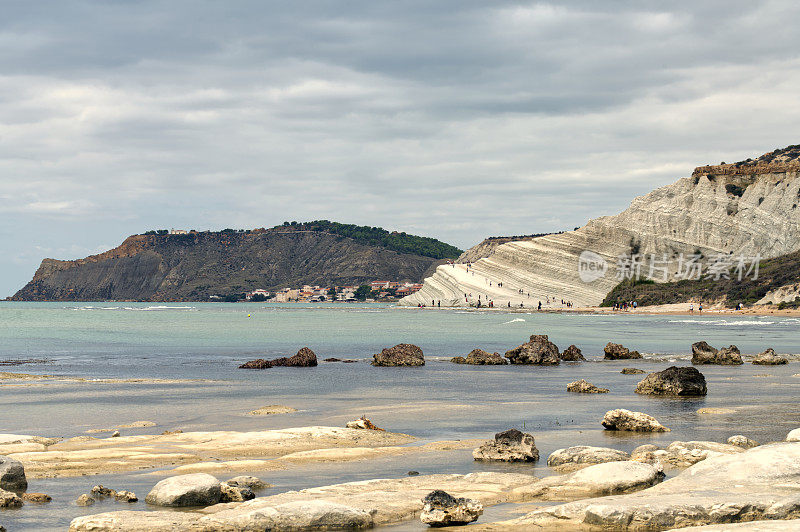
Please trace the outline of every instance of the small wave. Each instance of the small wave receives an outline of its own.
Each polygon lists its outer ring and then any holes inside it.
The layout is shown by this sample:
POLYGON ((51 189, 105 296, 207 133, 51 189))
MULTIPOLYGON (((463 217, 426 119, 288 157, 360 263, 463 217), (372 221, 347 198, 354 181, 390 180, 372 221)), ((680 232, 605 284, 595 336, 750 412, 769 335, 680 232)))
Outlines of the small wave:
POLYGON ((774 321, 760 321, 742 320, 730 321, 723 319, 714 319, 710 320, 696 319, 683 319, 681 320, 670 320, 669 323, 676 323, 709 325, 726 326, 754 326, 771 325, 777 323, 774 321))
POLYGON ((517 322, 524 322, 527 320, 520 318, 516 318, 509 321, 508 321, 501 324, 509 324, 517 322))

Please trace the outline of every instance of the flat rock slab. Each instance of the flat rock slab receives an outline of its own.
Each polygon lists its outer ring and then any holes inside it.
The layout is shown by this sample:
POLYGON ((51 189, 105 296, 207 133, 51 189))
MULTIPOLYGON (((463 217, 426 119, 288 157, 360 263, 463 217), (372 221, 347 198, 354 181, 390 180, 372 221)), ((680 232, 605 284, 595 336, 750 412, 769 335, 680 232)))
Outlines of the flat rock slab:
POLYGON ((732 532, 742 531, 753 532, 791 532, 800 531, 800 519, 794 519, 792 520, 766 520, 732 524, 708 525, 693 527, 688 527, 674 530, 679 530, 682 532, 732 532))
POLYGON ((610 448, 586 446, 574 446, 569 448, 559 449, 553 452, 549 457, 547 462, 548 466, 555 468, 559 471, 564 471, 578 469, 592 465, 609 462, 630 460, 630 455, 626 452, 610 448))
POLYGON ((661 530, 699 525, 722 524, 760 520, 795 519, 800 515, 800 445, 793 443, 778 443, 757 447, 738 454, 713 456, 691 467, 670 480, 634 494, 587 499, 535 511, 521 518, 497 524, 504 526, 522 528, 553 528, 579 530, 602 529, 627 530, 661 530))
POLYGON ((219 504, 194 512, 143 512, 117 511, 81 517, 72 520, 70 531, 126 531, 131 532, 150 531, 199 530, 207 531, 238 530, 269 530, 326 529, 360 528, 417 518, 423 507, 423 498, 435 489, 441 489, 456 496, 472 499, 484 505, 515 501, 512 494, 516 488, 539 481, 534 476, 505 473, 474 473, 467 475, 432 475, 394 479, 381 479, 357 482, 293 491, 240 503, 219 504))
MULTIPOLYGON (((416 440, 412 436, 387 432, 316 426, 252 432, 219 431, 153 435, 140 435, 98 439, 86 436, 63 441, 47 447, 37 444, 40 450, 11 453, 9 456, 23 462, 28 478, 60 477, 133 471, 151 468, 164 468, 215 461, 234 461, 250 458, 275 459, 294 452, 339 447, 377 447, 406 444, 416 440)), ((4 453, 4 446, 0 445, 0 455, 4 453)))

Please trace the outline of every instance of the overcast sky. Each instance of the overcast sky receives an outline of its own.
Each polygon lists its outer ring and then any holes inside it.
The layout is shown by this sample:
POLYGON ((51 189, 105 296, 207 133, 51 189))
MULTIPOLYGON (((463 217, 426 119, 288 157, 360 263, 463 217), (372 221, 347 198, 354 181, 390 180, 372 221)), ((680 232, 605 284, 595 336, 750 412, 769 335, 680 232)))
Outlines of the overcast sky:
POLYGON ((128 235, 158 228, 216 229, 270 226, 289 220, 325 219, 385 227, 438 238, 465 248, 490 235, 519 234, 572 229, 590 218, 622 211, 634 197, 690 174, 695 165, 744 159, 800 141, 800 3, 789 1, 596 2, 358 1, 36 1, 3 0, 0 31, 0 297, 12 294, 30 279, 42 258, 74 259, 114 247, 128 235))

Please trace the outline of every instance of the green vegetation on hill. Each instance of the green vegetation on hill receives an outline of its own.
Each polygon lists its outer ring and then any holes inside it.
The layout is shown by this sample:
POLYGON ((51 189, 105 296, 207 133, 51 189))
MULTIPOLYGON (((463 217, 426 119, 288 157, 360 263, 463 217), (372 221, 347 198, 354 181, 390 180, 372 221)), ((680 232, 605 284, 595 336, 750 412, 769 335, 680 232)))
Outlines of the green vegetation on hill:
POLYGON ((322 220, 301 223, 293 222, 284 222, 283 227, 291 227, 298 230, 321 231, 350 238, 361 244, 382 246, 388 249, 402 253, 407 253, 439 259, 455 259, 461 254, 462 250, 433 238, 411 235, 404 232, 391 232, 379 227, 360 226, 352 224, 345 224, 322 220))
MULTIPOLYGON (((463 250, 433 238, 411 235, 404 232, 391 232, 379 227, 360 226, 352 224, 345 224, 323 220, 317 220, 309 222, 285 222, 279 226, 274 227, 269 231, 309 231, 324 232, 349 238, 360 244, 378 246, 401 253, 405 253, 438 259, 457 259, 463 250)), ((266 229, 246 230, 224 229, 219 233, 236 234, 244 234, 263 233, 266 229)), ((186 235, 173 235, 166 229, 146 231, 144 235, 179 237, 186 235)))
POLYGON ((641 306, 668 304, 695 301, 708 303, 722 301, 732 308, 739 303, 750 305, 759 300, 771 290, 787 285, 800 282, 800 251, 785 255, 761 261, 758 278, 753 281, 752 276, 743 278, 740 282, 734 275, 731 279, 712 280, 714 279, 686 280, 664 283, 655 283, 649 280, 626 280, 617 285, 606 297, 600 306, 612 307, 616 302, 635 301, 641 306))

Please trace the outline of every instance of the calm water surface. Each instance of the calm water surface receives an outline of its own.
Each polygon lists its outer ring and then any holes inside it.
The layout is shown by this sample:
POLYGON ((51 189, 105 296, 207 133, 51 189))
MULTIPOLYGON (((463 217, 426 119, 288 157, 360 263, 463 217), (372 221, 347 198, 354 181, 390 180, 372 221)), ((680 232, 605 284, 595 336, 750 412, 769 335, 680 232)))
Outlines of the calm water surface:
MULTIPOLYGON (((626 365, 654 372, 672 365, 689 365, 691 343, 703 339, 716 346, 735 344, 745 353, 757 353, 770 346, 780 353, 800 354, 800 320, 792 318, 725 316, 652 316, 482 312, 444 309, 403 309, 376 304, 338 305, 75 303, 0 303, 0 360, 42 359, 46 362, 0 367, 4 371, 77 377, 179 379, 181 383, 23 383, 0 379, 0 433, 71 437, 93 428, 103 428, 139 420, 154 420, 158 427, 124 430, 124 434, 153 433, 165 430, 253 430, 311 425, 338 425, 364 414, 381 427, 418 436, 422 442, 444 439, 488 438, 497 431, 516 426, 533 433, 543 458, 557 448, 579 444, 612 446, 628 451, 641 444, 697 439, 724 441, 729 435, 742 433, 759 441, 782 439, 788 431, 800 425, 800 363, 783 366, 702 367, 710 389, 706 398, 684 400, 636 396, 632 391, 642 376, 619 374, 626 365), (573 343, 579 346, 590 362, 549 367, 475 367, 450 364, 448 359, 476 348, 503 352, 520 344, 531 334, 546 334, 562 349, 573 343), (598 420, 612 407, 647 411, 673 431, 656 435, 622 435, 603 431, 598 420), (321 363, 318 368, 277 368, 261 371, 238 370, 239 363, 255 358, 291 355, 305 345, 314 350, 320 360, 330 357, 360 359, 356 364, 321 363), (374 352, 403 341, 421 346, 428 364, 420 368, 372 368, 367 362, 374 352), (602 347, 610 340, 648 354, 643 361, 602 362, 602 347), (566 384, 581 377, 612 391, 602 395, 566 394, 566 384), (254 418, 243 413, 271 403, 297 407, 297 413, 254 418), (735 414, 698 415, 700 407, 736 407, 735 414)), ((295 469, 260 474, 279 491, 368 478, 404 475, 410 468, 424 473, 487 470, 523 470, 547 475, 547 466, 491 466, 473 463, 469 450, 295 469)), ((0 512, 0 522, 10 530, 64 529, 75 515, 123 508, 110 502, 83 509, 71 502, 97 482, 133 490, 142 497, 159 478, 137 473, 108 477, 32 480, 30 490, 48 492, 55 500, 44 507, 28 504, 20 510, 0 512)), ((143 502, 131 507, 144 510, 143 502)))

